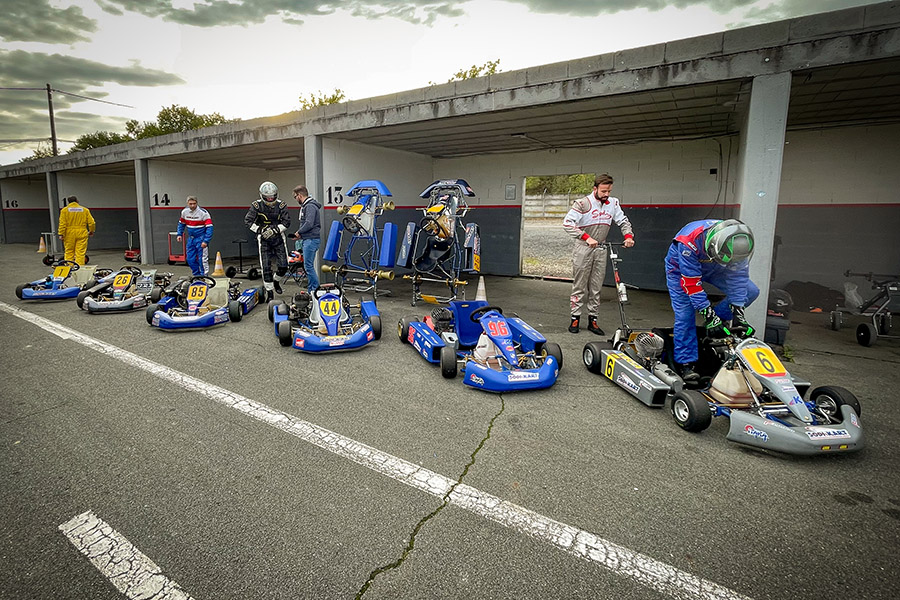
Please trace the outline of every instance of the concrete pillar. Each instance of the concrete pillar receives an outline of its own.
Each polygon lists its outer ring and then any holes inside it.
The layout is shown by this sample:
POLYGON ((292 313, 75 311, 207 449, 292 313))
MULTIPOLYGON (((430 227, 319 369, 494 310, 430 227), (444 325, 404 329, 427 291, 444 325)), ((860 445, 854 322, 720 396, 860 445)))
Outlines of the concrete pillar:
POLYGON ((325 191, 323 165, 323 149, 322 138, 319 136, 305 136, 304 143, 305 184, 311 196, 324 205, 325 201, 325 191))
POLYGON ((54 254, 62 254, 63 247, 61 242, 56 234, 59 226, 59 214, 61 209, 61 205, 59 195, 57 173, 52 171, 46 173, 46 177, 48 193, 48 199, 50 223, 50 231, 54 234, 50 236, 51 244, 48 251, 54 254))
POLYGON ((138 232, 142 264, 155 264, 154 257, 151 216, 150 212, 151 206, 151 200, 149 184, 149 168, 147 159, 135 159, 135 175, 138 221, 138 232))
POLYGON ((750 278, 760 289, 760 297, 747 311, 748 321, 762 333, 764 329, 774 247, 774 240, 783 157, 787 116, 791 83, 791 72, 753 78, 749 107, 742 132, 739 159, 737 201, 740 206, 738 218, 751 227, 755 240, 755 252, 750 264, 750 278))

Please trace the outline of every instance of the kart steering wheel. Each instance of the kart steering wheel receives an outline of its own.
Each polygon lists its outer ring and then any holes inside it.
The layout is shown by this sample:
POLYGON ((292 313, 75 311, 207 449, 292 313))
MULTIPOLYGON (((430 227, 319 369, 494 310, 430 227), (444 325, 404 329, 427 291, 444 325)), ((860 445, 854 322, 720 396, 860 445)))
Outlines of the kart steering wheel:
POLYGON ((431 216, 425 216, 420 223, 421 228, 427 232, 440 238, 446 238, 450 237, 450 232, 435 218, 431 216))
POLYGON ((71 271, 76 271, 81 267, 77 262, 70 260, 60 260, 53 263, 53 266, 69 266, 71 271))
POLYGON ((474 322, 479 322, 480 318, 486 313, 492 310, 497 312, 502 315, 502 308, 497 306, 489 305, 477 309, 473 311, 470 315, 470 319, 474 322))
POLYGON ((142 270, 139 268, 131 265, 127 265, 120 268, 119 272, 126 271, 130 273, 135 276, 139 276, 142 275, 142 270))
POLYGON ((191 277, 191 283, 194 283, 196 281, 202 281, 207 283, 209 288, 212 288, 216 286, 216 280, 210 277, 203 275, 199 275, 191 277))

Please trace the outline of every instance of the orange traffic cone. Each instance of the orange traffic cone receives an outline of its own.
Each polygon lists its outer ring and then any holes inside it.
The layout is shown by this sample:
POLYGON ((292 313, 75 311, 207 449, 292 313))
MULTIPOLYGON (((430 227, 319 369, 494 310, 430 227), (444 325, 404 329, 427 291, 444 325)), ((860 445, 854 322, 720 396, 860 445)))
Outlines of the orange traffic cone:
POLYGON ((220 252, 217 252, 216 260, 214 270, 211 276, 218 277, 224 277, 225 275, 221 254, 220 252))
POLYGON ((43 236, 41 236, 39 246, 37 253, 46 253, 47 251, 45 240, 43 236))

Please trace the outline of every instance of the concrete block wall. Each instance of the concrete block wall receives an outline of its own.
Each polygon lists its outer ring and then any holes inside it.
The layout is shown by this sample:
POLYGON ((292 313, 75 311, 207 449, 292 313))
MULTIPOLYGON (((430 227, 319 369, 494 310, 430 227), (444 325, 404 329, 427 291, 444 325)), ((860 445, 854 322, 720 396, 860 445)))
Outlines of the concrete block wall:
POLYGON ((2 202, 2 212, 5 243, 34 243, 36 251, 42 232, 50 231, 50 221, 46 180, 42 178, 38 180, 26 180, 8 179, 0 180, 0 202, 2 202))
MULTIPOLYGON (((96 223, 96 234, 89 239, 88 253, 93 249, 127 248, 127 230, 136 232, 138 228, 135 181, 133 176, 86 174, 71 172, 62 172, 57 175, 57 179, 60 199, 74 195, 80 204, 90 209, 96 223)), ((136 233, 133 241, 137 245, 136 233)))

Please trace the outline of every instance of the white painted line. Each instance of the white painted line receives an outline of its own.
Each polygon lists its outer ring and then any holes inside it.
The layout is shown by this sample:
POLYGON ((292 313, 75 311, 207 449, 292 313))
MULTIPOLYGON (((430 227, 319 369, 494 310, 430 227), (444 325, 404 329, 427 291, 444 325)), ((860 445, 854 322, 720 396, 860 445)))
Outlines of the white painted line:
MULTIPOLYGON (((0 301, 0 309, 37 326, 64 339, 69 339, 227 406, 312 444, 421 491, 443 498, 453 485, 455 480, 283 412, 88 336, 0 301)), ((549 543, 571 554, 603 566, 618 575, 632 579, 657 591, 683 600, 751 600, 747 596, 606 540, 594 534, 563 523, 463 484, 456 487, 450 499, 452 504, 522 533, 549 543)))
POLYGON ((133 600, 189 600, 192 598, 178 584, 164 576, 158 566, 125 538, 91 511, 86 511, 58 527, 72 544, 125 596, 133 600))

